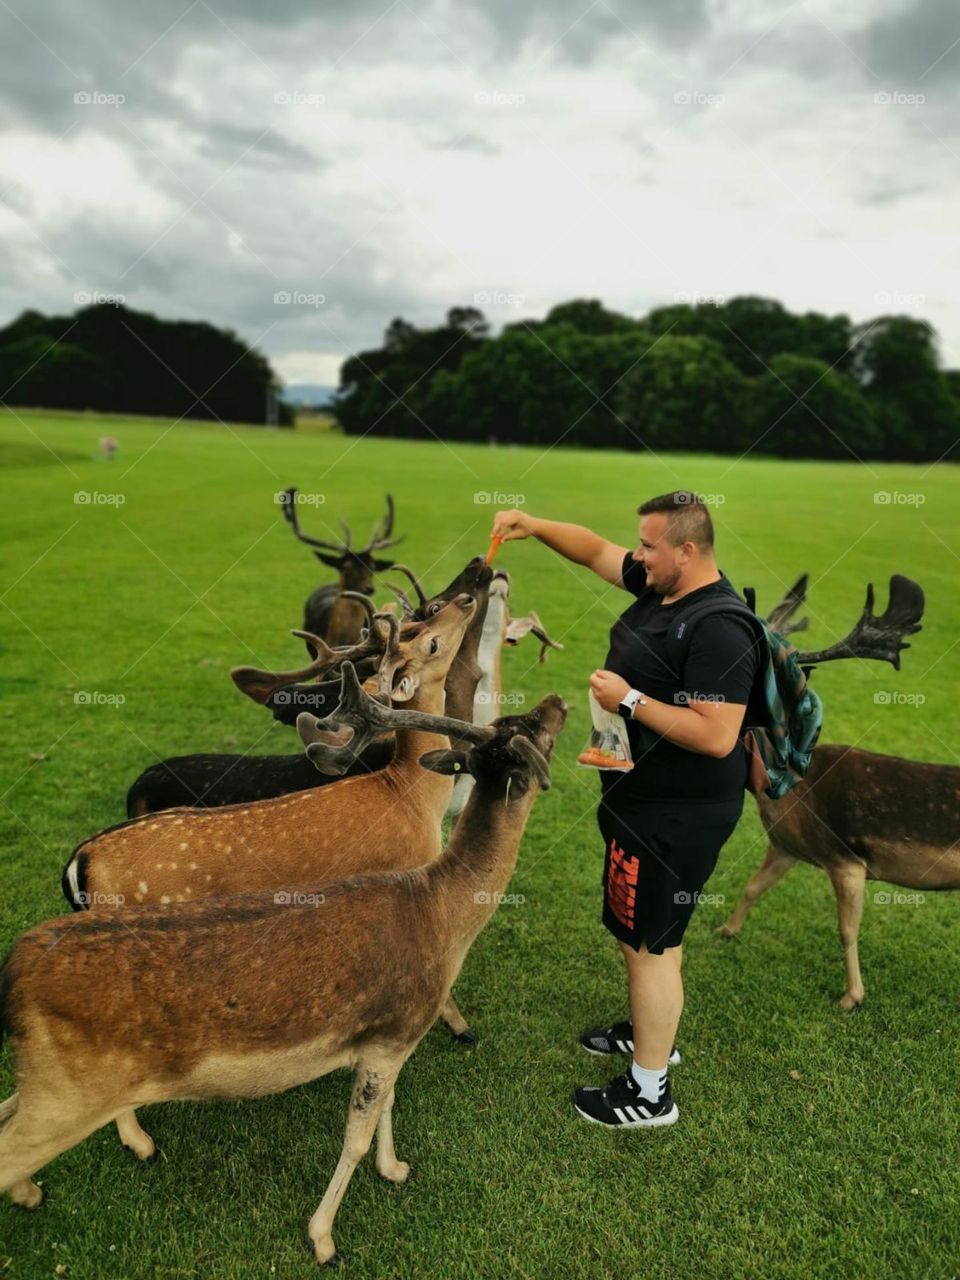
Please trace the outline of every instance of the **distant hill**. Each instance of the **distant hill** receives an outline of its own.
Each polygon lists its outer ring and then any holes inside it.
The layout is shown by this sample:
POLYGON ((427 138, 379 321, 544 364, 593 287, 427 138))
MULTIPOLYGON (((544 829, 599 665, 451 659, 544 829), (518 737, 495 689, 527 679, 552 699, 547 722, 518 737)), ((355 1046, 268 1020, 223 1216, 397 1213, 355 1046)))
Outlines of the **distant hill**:
POLYGON ((286 387, 283 392, 283 398, 287 403, 299 407, 326 407, 332 400, 338 388, 316 384, 294 384, 286 387))

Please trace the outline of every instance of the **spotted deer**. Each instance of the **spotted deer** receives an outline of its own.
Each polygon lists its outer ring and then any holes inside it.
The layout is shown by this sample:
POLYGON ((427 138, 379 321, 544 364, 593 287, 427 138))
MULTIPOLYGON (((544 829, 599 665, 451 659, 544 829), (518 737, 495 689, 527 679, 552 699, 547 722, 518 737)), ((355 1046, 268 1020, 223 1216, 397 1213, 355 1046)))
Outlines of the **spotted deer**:
MULTIPOLYGON (((846 989, 838 1004, 847 1011, 859 1007, 865 995, 859 962, 858 941, 867 880, 879 880, 914 889, 934 891, 960 888, 960 767, 922 763, 839 744, 819 744, 814 748, 807 774, 779 801, 757 795, 758 810, 769 841, 764 861, 748 883, 732 915, 716 932, 729 939, 738 935, 753 904, 800 861, 822 868, 830 878, 836 896, 839 930, 846 968, 846 989)), ((896 574, 890 580, 889 606, 881 616, 873 615, 873 587, 869 585, 864 612, 847 638, 823 650, 798 655, 807 672, 821 662, 852 657, 885 661, 900 670, 900 651, 910 647, 901 637, 920 631, 925 598, 919 585, 896 574)), ((804 601, 806 576, 792 590, 790 614, 804 601)))
MULTIPOLYGON (((407 870, 321 880, 287 892, 263 892, 170 905, 126 906, 87 916, 58 918, 35 927, 17 940, 0 973, 0 1024, 11 1045, 17 1092, 0 1106, 0 1190, 27 1209, 42 1203, 35 1172, 103 1126, 148 1103, 220 1097, 245 1098, 280 1092, 345 1066, 355 1073, 341 1156, 307 1231, 318 1263, 335 1262, 334 1218, 354 1171, 377 1133, 376 1169, 389 1182, 406 1182, 410 1166, 396 1157, 392 1126, 395 1086, 401 1069, 446 1004, 470 946, 490 918, 512 876, 523 832, 536 794, 550 785, 549 760, 567 711, 561 698, 550 694, 531 713, 501 719, 491 726, 456 725, 461 749, 437 748, 419 756, 425 771, 443 779, 468 770, 477 784, 440 858, 426 840, 420 857, 407 870)), ((419 742, 438 739, 450 726, 422 717, 419 742)), ((328 750, 321 739, 309 748, 316 758, 328 750)))

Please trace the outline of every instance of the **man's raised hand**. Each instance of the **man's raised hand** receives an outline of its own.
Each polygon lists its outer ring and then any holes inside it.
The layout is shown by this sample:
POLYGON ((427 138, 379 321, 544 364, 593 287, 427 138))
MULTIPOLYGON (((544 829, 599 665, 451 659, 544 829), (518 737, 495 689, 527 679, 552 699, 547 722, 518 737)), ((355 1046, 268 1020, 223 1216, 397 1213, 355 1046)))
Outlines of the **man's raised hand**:
POLYGON ((534 518, 519 510, 515 509, 507 511, 498 511, 494 518, 491 536, 499 538, 501 542, 524 539, 533 535, 534 518))

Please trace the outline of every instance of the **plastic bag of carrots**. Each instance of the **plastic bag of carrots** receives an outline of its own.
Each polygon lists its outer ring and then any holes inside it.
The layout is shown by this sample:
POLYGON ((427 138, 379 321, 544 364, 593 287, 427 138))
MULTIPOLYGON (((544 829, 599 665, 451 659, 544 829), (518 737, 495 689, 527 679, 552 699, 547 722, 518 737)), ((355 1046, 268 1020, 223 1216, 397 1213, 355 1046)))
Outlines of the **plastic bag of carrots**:
POLYGON ((579 766, 601 769, 629 770, 633 768, 633 760, 630 748, 626 722, 619 715, 605 711, 596 700, 593 693, 589 692, 589 701, 593 726, 589 742, 576 760, 579 766))

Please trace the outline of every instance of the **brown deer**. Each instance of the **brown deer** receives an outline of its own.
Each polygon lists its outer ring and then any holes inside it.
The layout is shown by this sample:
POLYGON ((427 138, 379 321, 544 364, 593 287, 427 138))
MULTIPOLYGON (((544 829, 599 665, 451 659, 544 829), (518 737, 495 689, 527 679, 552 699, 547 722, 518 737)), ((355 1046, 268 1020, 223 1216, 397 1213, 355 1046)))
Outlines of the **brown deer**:
MULTIPOLYGON (((729 939, 739 934, 747 914, 756 901, 799 861, 821 867, 830 877, 836 895, 839 929, 846 965, 846 990, 838 1003, 848 1011, 863 1003, 864 991, 858 956, 858 939, 867 880, 882 880, 913 889, 940 890, 960 887, 960 767, 921 763, 838 744, 817 744, 807 774, 779 801, 759 794, 757 804, 769 842, 764 861, 748 883, 732 915, 716 932, 729 939)), ((900 637, 920 631, 925 597, 917 584, 896 574, 890 581, 890 600, 884 615, 873 617, 873 587, 869 585, 864 613, 848 637, 827 649, 798 655, 806 669, 824 661, 853 657, 883 660, 900 670, 900 651, 909 647, 900 637)), ((778 608, 781 622, 804 601, 806 575, 778 608)), ((803 629, 807 620, 791 629, 803 629)))
MULTIPOLYGON (((396 545, 403 539, 392 537, 395 511, 392 496, 386 495, 387 514, 374 528, 367 546, 361 549, 351 548, 352 535, 348 523, 339 520, 344 532, 343 542, 332 542, 312 537, 301 532, 297 511, 297 488, 291 487, 280 493, 282 513, 297 539, 313 549, 315 556, 324 564, 338 572, 338 582, 319 586, 309 596, 304 607, 304 632, 323 638, 330 645, 349 644, 357 640, 364 622, 364 615, 357 602, 344 593, 356 593, 369 596, 374 592, 374 575, 393 569, 403 572, 410 572, 391 560, 378 558, 375 553, 396 545)), ((308 651, 315 657, 312 639, 306 638, 308 651)))
MULTIPOLYGON (((424 767, 444 778, 468 770, 478 783, 440 859, 427 847, 416 868, 292 890, 161 906, 123 907, 103 914, 50 920, 20 937, 0 973, 0 1024, 11 1042, 17 1092, 0 1106, 0 1188, 17 1204, 34 1209, 44 1198, 33 1177, 40 1168, 102 1126, 145 1104, 171 1100, 258 1096, 282 1091, 344 1066, 356 1073, 339 1163, 307 1230, 318 1263, 337 1260, 332 1231, 336 1212, 356 1167, 377 1133, 377 1170, 388 1181, 405 1182, 410 1171, 393 1150, 392 1111, 398 1073, 442 1009, 471 945, 494 911, 513 873, 524 827, 537 792, 549 786, 549 760, 567 711, 560 697, 549 695, 531 712, 482 728, 459 724, 458 736, 475 744, 468 750, 433 750, 421 757, 424 767)), ((423 737, 431 737, 431 717, 423 717, 423 737)))

